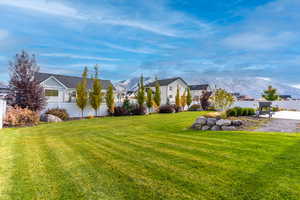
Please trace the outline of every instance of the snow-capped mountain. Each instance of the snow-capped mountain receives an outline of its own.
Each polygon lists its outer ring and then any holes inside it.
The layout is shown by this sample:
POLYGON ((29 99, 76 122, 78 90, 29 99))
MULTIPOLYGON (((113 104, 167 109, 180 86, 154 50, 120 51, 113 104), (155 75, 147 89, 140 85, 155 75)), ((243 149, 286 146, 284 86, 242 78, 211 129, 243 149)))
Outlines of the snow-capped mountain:
MULTIPOLYGON (((217 77, 207 76, 207 77, 199 75, 190 77, 182 77, 190 84, 208 84, 212 87, 223 88, 230 92, 236 92, 242 94, 240 95, 245 95, 256 98, 260 98, 263 91, 270 85, 278 90, 278 94, 285 95, 290 95, 295 98, 300 98, 300 89, 291 86, 287 84, 272 80, 273 79, 262 77, 245 77, 237 78, 221 77, 217 77)), ((134 77, 134 78, 127 80, 120 81, 115 83, 115 87, 121 91, 135 91, 137 88, 139 77, 134 77)), ((145 84, 146 84, 155 80, 153 78, 145 77, 145 84)))

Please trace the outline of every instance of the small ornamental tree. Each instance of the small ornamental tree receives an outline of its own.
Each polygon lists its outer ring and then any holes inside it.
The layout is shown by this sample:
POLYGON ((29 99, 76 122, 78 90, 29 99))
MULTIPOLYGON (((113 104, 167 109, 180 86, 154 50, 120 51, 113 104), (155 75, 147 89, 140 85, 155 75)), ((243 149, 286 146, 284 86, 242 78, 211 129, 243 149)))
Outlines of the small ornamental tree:
POLYGON ((161 103, 161 96, 160 85, 158 81, 156 80, 155 86, 155 90, 154 99, 156 106, 158 106, 159 107, 161 103))
POLYGON ((90 101, 90 103, 92 107, 95 111, 95 115, 96 117, 98 113, 97 112, 101 105, 102 99, 102 95, 101 91, 102 89, 101 82, 98 77, 98 67, 96 64, 95 69, 95 73, 93 79, 93 84, 92 89, 89 95, 90 101))
POLYGON ((83 117, 83 112, 88 103, 88 94, 87 77, 88 71, 87 67, 85 67, 82 75, 82 79, 78 84, 76 88, 76 103, 79 108, 80 108, 81 112, 81 116, 83 117))
POLYGON ((186 99, 186 103, 188 106, 189 108, 192 102, 192 96, 190 90, 190 88, 187 88, 187 94, 186 99))
POLYGON ((229 93, 226 90, 222 89, 216 89, 214 92, 213 97, 212 95, 211 99, 213 102, 216 109, 219 109, 223 111, 227 110, 234 102, 234 97, 229 93))
POLYGON ((207 110, 210 104, 209 100, 212 94, 212 92, 208 91, 203 91, 201 96, 200 99, 200 103, 203 110, 207 110))
POLYGON ((143 75, 142 75, 139 82, 138 87, 137 95, 136 97, 140 108, 142 108, 145 102, 145 95, 144 80, 143 75))
POLYGON ((267 90, 265 90, 262 96, 262 97, 268 101, 275 101, 279 99, 279 96, 277 94, 277 89, 273 88, 271 87, 273 86, 269 86, 267 90))
POLYGON ((151 109, 153 106, 152 91, 152 89, 150 88, 148 88, 147 93, 147 98, 146 103, 150 113, 151 109))
POLYGON ((12 93, 11 95, 14 97, 12 103, 13 106, 18 106, 22 108, 27 108, 33 111, 41 111, 46 104, 46 99, 44 94, 44 90, 42 86, 40 86, 39 82, 36 78, 36 74, 39 70, 34 55, 30 56, 24 50, 20 54, 16 54, 14 62, 10 62, 10 72, 11 70, 9 86, 12 93))
POLYGON ((106 103, 108 110, 109 113, 112 114, 114 113, 114 107, 115 105, 114 98, 115 100, 114 95, 113 87, 111 84, 108 88, 108 90, 106 94, 106 103))
POLYGON ((181 102, 180 95, 179 86, 177 86, 177 90, 175 100, 176 107, 180 107, 181 106, 181 102))
POLYGON ((186 91, 184 91, 183 95, 181 97, 181 105, 183 109, 185 108, 187 100, 186 93, 186 91))

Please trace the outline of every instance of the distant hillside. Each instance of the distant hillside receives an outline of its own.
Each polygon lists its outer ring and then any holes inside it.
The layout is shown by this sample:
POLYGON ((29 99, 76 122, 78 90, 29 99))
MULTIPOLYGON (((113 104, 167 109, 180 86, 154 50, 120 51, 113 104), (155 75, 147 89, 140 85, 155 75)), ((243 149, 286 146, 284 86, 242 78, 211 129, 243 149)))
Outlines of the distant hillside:
MULTIPOLYGON (((208 84, 213 87, 223 88, 231 92, 237 92, 243 95, 247 95, 256 98, 260 98, 263 91, 270 85, 277 89, 279 94, 286 95, 291 95, 295 98, 300 98, 300 89, 292 87, 292 86, 272 80, 268 78, 258 77, 245 77, 239 78, 217 77, 205 77, 197 75, 190 77, 182 77, 190 84, 208 84)), ((135 76, 134 78, 127 80, 120 81, 114 84, 118 91, 136 91, 139 78, 135 76)), ((154 81, 154 78, 145 77, 145 84, 154 81)))

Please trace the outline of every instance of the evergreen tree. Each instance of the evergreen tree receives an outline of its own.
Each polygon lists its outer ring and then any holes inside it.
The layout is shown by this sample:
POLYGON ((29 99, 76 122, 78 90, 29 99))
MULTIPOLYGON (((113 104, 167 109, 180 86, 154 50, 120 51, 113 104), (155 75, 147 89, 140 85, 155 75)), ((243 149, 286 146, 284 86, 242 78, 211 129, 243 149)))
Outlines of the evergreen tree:
POLYGON ((186 91, 184 91, 183 95, 182 95, 180 100, 182 101, 180 102, 183 109, 185 108, 187 100, 186 93, 186 91))
POLYGON ((189 108, 190 104, 191 106, 192 100, 192 96, 190 90, 190 88, 188 88, 187 91, 187 95, 186 100, 187 98, 186 102, 189 108))
POLYGON ((114 86, 110 85, 107 92, 106 97, 106 103, 108 110, 109 113, 112 114, 114 113, 114 105, 115 107, 114 96, 113 87, 114 86))
POLYGON ((82 75, 82 79, 79 83, 76 88, 76 94, 77 94, 76 98, 76 102, 77 106, 81 109, 81 115, 83 118, 83 112, 88 103, 88 94, 87 77, 88 71, 87 67, 85 67, 82 75))
POLYGON ((140 108, 142 108, 145 102, 145 95, 144 80, 143 75, 142 75, 139 82, 138 87, 137 96, 137 100, 140 108))
POLYGON ((132 107, 129 99, 128 96, 126 96, 123 102, 123 103, 122 107, 129 112, 131 112, 132 107))
POLYGON ((160 86, 158 81, 156 77, 155 89, 154 100, 155 104, 159 107, 161 103, 161 95, 160 86))
POLYGON ((17 54, 14 61, 10 62, 10 66, 11 74, 9 85, 10 89, 12 92, 13 99, 12 106, 18 106, 22 108, 27 108, 34 111, 41 111, 44 107, 46 103, 45 95, 44 94, 44 90, 42 86, 40 86, 39 82, 36 78, 36 74, 39 70, 34 56, 33 54, 31 58, 25 51, 22 51, 21 54, 17 54))
POLYGON ((278 100, 279 96, 277 94, 277 89, 273 88, 271 87, 273 86, 269 86, 267 90, 265 90, 263 95, 261 96, 268 101, 274 101, 278 100))
POLYGON ((147 101, 146 101, 148 109, 149 109, 149 113, 150 112, 152 107, 153 107, 153 102, 152 93, 152 89, 150 88, 148 88, 147 93, 147 101))
POLYGON ((94 69, 95 69, 95 73, 93 79, 92 77, 93 83, 92 89, 89 96, 90 98, 90 103, 92 107, 95 111, 95 113, 96 117, 98 113, 97 112, 101 105, 102 101, 102 95, 101 91, 102 89, 101 82, 98 77, 98 66, 96 65, 94 69))
POLYGON ((177 107, 180 107, 181 105, 180 92, 178 84, 177 86, 177 90, 176 94, 175 101, 177 107))

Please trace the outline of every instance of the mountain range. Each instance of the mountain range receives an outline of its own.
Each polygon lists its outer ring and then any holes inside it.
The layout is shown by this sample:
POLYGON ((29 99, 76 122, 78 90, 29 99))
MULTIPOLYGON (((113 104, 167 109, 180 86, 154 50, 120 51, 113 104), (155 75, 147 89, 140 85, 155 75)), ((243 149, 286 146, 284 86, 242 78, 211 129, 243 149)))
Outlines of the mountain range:
MULTIPOLYGON (((182 77, 190 84, 209 84, 213 88, 222 88, 230 92, 234 92, 239 93, 242 95, 246 95, 255 98, 260 98, 263 91, 270 85, 272 85, 272 87, 277 89, 278 94, 285 95, 290 95, 294 98, 300 98, 300 89, 291 86, 287 84, 276 81, 269 78, 261 77, 244 77, 240 78, 224 77, 208 77, 201 76, 201 78, 198 76, 191 77, 182 77)), ((115 86, 118 91, 134 91, 138 88, 139 77, 135 77, 130 79, 121 81, 115 82, 115 86)), ((144 78, 146 84, 150 82, 154 81, 154 79, 149 77, 144 78)))

